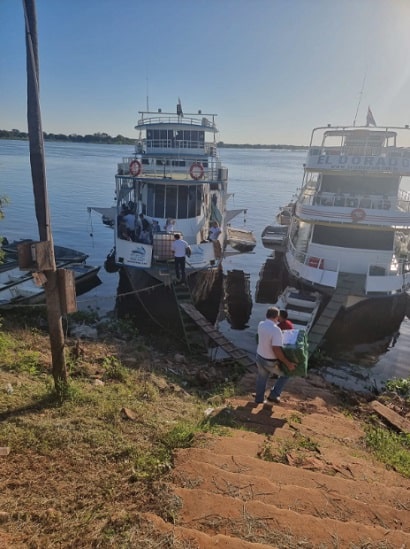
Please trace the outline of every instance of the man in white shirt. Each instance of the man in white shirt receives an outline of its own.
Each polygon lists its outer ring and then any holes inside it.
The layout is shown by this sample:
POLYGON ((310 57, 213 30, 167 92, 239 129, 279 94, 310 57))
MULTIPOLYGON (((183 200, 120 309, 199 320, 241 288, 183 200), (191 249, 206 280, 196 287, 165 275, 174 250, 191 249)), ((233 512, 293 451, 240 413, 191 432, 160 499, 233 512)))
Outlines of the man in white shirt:
POLYGON ((218 240, 219 235, 221 234, 221 230, 218 223, 216 222, 212 222, 209 231, 209 240, 214 241, 218 240))
POLYGON ((271 402, 280 402, 280 395, 289 378, 280 374, 280 362, 282 362, 287 366, 289 370, 294 370, 296 365, 287 359, 283 351, 283 339, 282 332, 277 325, 279 317, 279 310, 275 307, 270 307, 267 311, 265 320, 260 322, 258 326, 258 343, 256 357, 256 362, 258 369, 255 400, 256 404, 265 402, 265 393, 267 381, 271 374, 279 374, 279 378, 271 392, 268 399, 271 402))
POLYGON ((186 280, 185 273, 185 261, 186 251, 189 246, 187 242, 181 238, 180 233, 174 233, 174 240, 172 243, 171 247, 174 254, 175 270, 177 280, 179 280, 184 284, 186 280))

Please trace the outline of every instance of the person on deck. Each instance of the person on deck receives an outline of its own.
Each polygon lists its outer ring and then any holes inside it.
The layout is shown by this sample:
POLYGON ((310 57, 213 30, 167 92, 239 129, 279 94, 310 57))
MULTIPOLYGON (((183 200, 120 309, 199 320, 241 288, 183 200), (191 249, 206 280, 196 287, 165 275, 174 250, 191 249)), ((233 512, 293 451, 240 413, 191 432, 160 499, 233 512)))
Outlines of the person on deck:
POLYGON ((186 251, 189 246, 187 242, 181 238, 180 233, 174 233, 174 240, 172 243, 171 247, 174 254, 175 272, 177 280, 183 282, 181 283, 186 283, 185 268, 185 261, 186 251))
POLYGON ((215 220, 213 223, 212 221, 209 231, 209 240, 214 241, 218 240, 219 235, 221 234, 221 230, 218 223, 215 220))
MULTIPOLYGON (((271 374, 280 374, 279 364, 282 362, 287 366, 289 370, 294 370, 296 365, 287 359, 283 351, 283 339, 282 332, 277 325, 279 316, 279 309, 275 307, 269 307, 266 313, 266 319, 258 324, 258 343, 256 355, 256 362, 258 370, 256 382, 256 386, 255 403, 265 403, 265 393, 267 381, 271 374)), ((268 402, 280 403, 280 395, 289 378, 285 376, 280 376, 276 382, 267 399, 268 402)))

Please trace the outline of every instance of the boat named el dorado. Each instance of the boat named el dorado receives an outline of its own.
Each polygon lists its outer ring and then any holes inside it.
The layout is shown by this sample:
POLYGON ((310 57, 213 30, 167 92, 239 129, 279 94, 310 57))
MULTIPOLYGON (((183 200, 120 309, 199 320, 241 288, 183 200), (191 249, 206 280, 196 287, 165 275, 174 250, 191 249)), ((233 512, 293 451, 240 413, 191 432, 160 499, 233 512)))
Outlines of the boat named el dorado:
POLYGON ((313 290, 321 295, 321 305, 315 321, 309 331, 310 353, 319 345, 334 345, 340 343, 360 343, 374 341, 396 333, 404 317, 409 314, 409 299, 407 292, 410 281, 409 259, 410 239, 410 194, 404 188, 410 189, 410 148, 403 146, 410 143, 410 130, 408 126, 401 128, 375 127, 336 127, 328 126, 313 129, 304 170, 303 184, 292 209, 283 264, 286 283, 299 288, 304 295, 313 290))
POLYGON ((137 318, 158 323, 176 329, 175 316, 178 312, 172 246, 176 231, 190 245, 191 255, 186 258, 186 279, 194 304, 208 318, 217 316, 222 285, 221 263, 228 221, 241 211, 226 212, 228 177, 228 169, 222 166, 217 152, 215 114, 184 113, 179 100, 176 112, 161 112, 139 111, 139 119, 135 129, 140 132, 133 155, 121 159, 115 178, 117 203, 115 213, 103 208, 92 208, 103 215, 103 221, 114 228, 115 247, 106 264, 107 270, 120 270, 120 294, 130 293, 116 300, 119 313, 133 313, 137 318), (216 237, 210 240, 210 227, 216 237), (214 300, 213 292, 219 292, 219 298, 214 300))

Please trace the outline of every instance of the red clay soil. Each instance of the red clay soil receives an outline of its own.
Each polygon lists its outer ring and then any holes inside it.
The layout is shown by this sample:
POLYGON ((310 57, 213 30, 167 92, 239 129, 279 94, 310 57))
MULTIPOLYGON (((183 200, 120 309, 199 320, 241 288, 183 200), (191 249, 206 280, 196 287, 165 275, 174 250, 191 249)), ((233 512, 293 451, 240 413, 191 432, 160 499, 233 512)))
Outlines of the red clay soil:
POLYGON ((172 533, 176 547, 241 549, 250 548, 379 548, 410 548, 410 481, 376 461, 363 445, 363 424, 351 414, 346 414, 337 393, 319 378, 310 375, 308 379, 295 378, 289 383, 279 406, 253 405, 251 394, 254 387, 254 374, 250 373, 243 380, 244 399, 232 399, 222 408, 212 412, 215 421, 236 426, 220 436, 207 435, 199 439, 195 447, 178 450, 169 484, 178 501, 180 508, 173 525, 154 515, 145 514, 156 529, 172 533))

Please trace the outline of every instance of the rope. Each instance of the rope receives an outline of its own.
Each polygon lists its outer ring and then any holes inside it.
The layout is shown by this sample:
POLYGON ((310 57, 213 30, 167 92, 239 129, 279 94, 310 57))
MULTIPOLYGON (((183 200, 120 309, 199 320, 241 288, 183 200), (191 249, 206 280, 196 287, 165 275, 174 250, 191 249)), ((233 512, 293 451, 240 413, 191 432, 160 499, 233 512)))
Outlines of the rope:
POLYGON ((95 247, 94 234, 93 224, 91 212, 91 208, 88 208, 89 216, 89 228, 90 226, 89 233, 90 238, 91 236, 92 241, 92 245, 93 249, 95 247))

